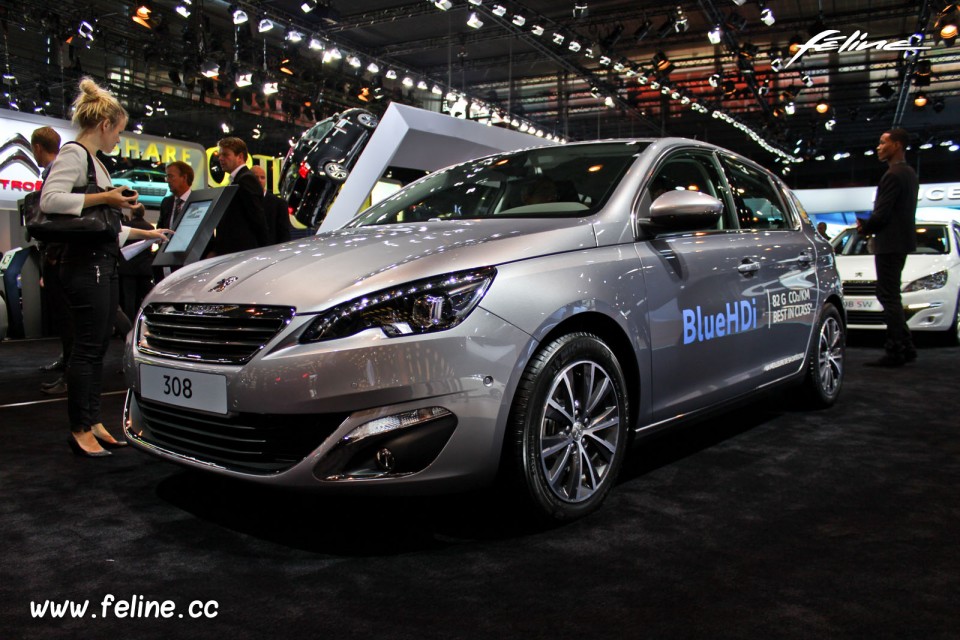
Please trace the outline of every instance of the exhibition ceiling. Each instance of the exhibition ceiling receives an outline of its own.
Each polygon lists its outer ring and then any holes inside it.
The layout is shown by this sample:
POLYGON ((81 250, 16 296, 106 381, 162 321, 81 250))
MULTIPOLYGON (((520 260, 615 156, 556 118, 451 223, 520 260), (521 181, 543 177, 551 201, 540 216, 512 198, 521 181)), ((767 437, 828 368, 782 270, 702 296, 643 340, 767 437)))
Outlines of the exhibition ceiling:
POLYGON ((865 155, 884 130, 896 124, 911 130, 931 181, 956 181, 957 153, 949 150, 960 129, 960 50, 949 36, 960 10, 941 0, 702 0, 673 3, 580 0, 379 0, 357 1, 276 0, 228 2, 217 0, 154 0, 134 22, 139 5, 101 0, 67 0, 53 4, 30 0, 1 8, 5 41, 4 106, 64 116, 81 73, 109 82, 145 132, 213 143, 226 129, 257 143, 264 152, 282 154, 290 139, 316 120, 347 107, 362 106, 380 113, 391 100, 524 129, 563 140, 674 135, 698 138, 737 150, 783 172, 783 166, 810 183, 855 183, 873 179, 877 160, 865 155))

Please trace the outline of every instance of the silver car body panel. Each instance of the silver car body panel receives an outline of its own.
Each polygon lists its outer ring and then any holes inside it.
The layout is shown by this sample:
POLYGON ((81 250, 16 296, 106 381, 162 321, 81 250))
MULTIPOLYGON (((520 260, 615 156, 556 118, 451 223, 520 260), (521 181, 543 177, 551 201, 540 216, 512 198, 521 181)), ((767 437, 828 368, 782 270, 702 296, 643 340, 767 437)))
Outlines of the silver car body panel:
POLYGON ((803 374, 813 328, 828 298, 840 306, 840 289, 830 245, 821 241, 795 202, 784 202, 794 227, 778 230, 720 230, 651 236, 637 220, 650 203, 646 184, 663 156, 684 148, 719 154, 716 147, 684 140, 664 139, 651 142, 596 214, 582 217, 449 220, 348 228, 255 251, 219 257, 189 266, 158 284, 144 304, 181 303, 281 305, 297 310, 291 322, 243 366, 214 365, 157 357, 136 349, 136 335, 125 352, 125 369, 131 389, 124 423, 127 436, 136 447, 184 464, 265 483, 330 490, 436 491, 488 483, 497 471, 514 393, 527 364, 544 341, 573 322, 616 334, 629 351, 617 353, 638 374, 633 423, 636 430, 667 424, 803 374), (275 473, 251 473, 176 452, 140 437, 141 369, 143 365, 226 377, 228 414, 300 415, 346 413, 347 417, 302 461, 275 473), (425 278, 487 266, 496 267, 496 276, 476 309, 453 329, 391 338, 376 328, 326 342, 302 343, 298 338, 318 313, 363 296, 425 278), (377 418, 437 405, 456 415, 456 428, 434 461, 416 473, 402 476, 331 481, 316 476, 315 468, 355 427, 377 418))

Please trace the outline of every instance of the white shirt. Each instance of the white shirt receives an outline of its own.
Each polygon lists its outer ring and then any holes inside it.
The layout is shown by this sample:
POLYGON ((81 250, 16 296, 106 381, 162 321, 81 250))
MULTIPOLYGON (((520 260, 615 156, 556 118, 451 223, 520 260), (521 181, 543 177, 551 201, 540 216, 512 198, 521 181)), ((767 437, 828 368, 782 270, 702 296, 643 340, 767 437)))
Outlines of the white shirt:
MULTIPOLYGON (((43 184, 40 206, 42 211, 81 216, 85 194, 72 192, 73 187, 87 187, 87 151, 77 144, 65 144, 62 148, 51 166, 49 174, 43 184)), ((97 185, 104 189, 114 188, 109 173, 94 154, 93 158, 97 181, 97 185)), ((124 244, 129 237, 130 227, 122 226, 118 239, 120 245, 124 244)))

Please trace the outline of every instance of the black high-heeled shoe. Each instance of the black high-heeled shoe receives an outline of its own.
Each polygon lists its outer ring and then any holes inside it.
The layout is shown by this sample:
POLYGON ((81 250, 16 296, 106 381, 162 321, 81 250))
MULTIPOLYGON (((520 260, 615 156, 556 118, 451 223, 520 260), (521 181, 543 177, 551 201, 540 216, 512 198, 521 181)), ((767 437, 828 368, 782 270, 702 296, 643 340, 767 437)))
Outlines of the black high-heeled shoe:
POLYGON ((112 455, 110 451, 104 450, 93 452, 85 450, 73 436, 68 436, 68 444, 75 455, 85 457, 98 458, 112 455))
POLYGON ((106 449, 115 449, 122 448, 128 446, 128 442, 124 440, 119 440, 112 442, 104 439, 98 436, 94 432, 95 439, 106 449))

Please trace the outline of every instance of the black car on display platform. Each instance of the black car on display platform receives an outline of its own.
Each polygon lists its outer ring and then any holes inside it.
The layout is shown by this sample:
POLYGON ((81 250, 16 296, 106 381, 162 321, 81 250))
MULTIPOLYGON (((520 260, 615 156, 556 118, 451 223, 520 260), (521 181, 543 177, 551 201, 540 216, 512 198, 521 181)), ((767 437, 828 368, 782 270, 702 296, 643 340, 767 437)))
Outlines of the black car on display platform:
POLYGON ((319 122, 305 132, 286 154, 281 171, 280 195, 288 204, 292 213, 299 222, 309 227, 316 227, 321 222, 340 187, 347 178, 349 173, 378 123, 378 117, 368 111, 356 108, 343 111, 319 122))

